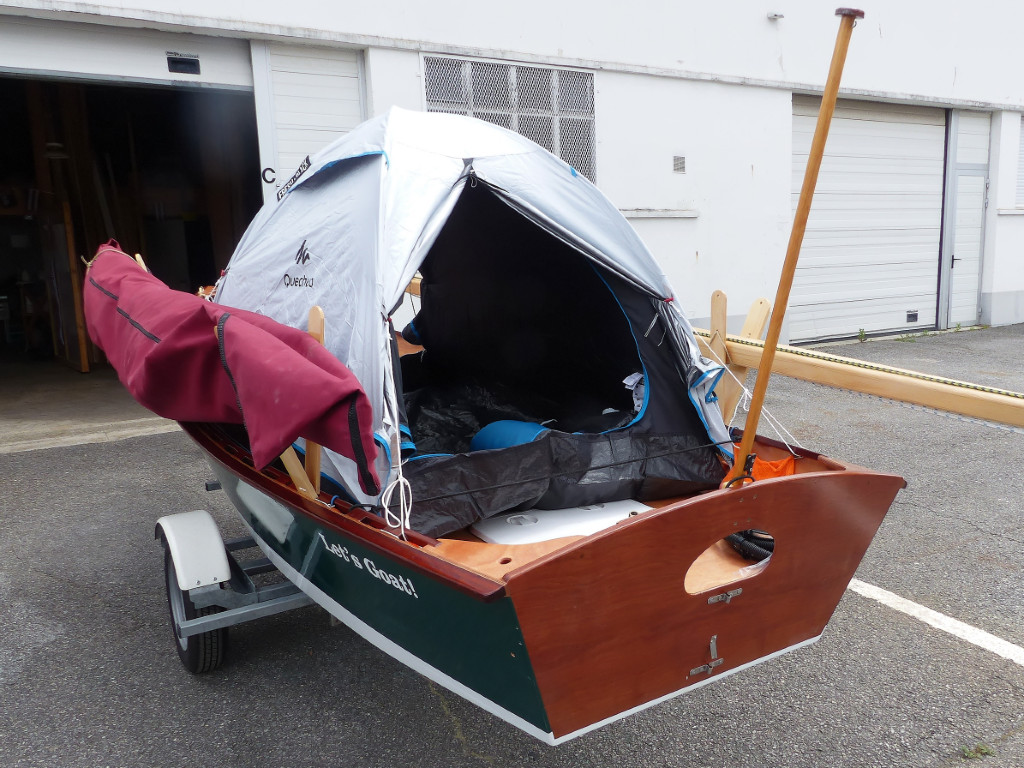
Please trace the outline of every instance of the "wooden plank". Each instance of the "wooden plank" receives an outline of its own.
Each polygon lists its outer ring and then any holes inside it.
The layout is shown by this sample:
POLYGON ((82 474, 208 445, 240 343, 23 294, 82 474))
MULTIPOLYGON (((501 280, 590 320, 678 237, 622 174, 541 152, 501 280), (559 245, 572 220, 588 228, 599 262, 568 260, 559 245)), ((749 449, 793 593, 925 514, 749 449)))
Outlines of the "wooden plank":
POLYGON ((459 532, 439 539, 439 544, 430 551, 432 555, 498 581, 503 581, 506 573, 530 563, 542 556, 549 554, 583 538, 582 536, 569 536, 529 544, 507 545, 488 543, 470 535, 459 532))
MULTIPOLYGON (((743 391, 742 383, 746 379, 748 368, 737 364, 729 358, 726 341, 726 333, 723 328, 721 347, 725 350, 721 358, 727 361, 727 366, 732 375, 726 375, 716 387, 720 407, 723 417, 727 424, 731 423, 743 391)), ((759 298, 752 304, 740 333, 740 338, 751 339, 760 339, 767 324, 771 306, 767 299, 759 298)), ((712 301, 712 319, 714 319, 714 305, 715 299, 713 294, 712 301)), ((712 328, 712 340, 716 336, 712 328)), ((715 354, 719 354, 718 349, 714 348, 715 354)), ((725 298, 722 293, 722 301, 724 304, 725 298)))
POLYGON ((281 455, 281 459, 298 492, 304 497, 311 500, 316 500, 319 496, 314 490, 304 469, 293 447, 289 446, 281 455))
POLYGON ((63 203, 63 214, 69 264, 69 272, 72 291, 74 316, 78 346, 78 371, 85 373, 89 372, 88 340, 82 293, 82 279, 78 267, 78 260, 76 256, 71 211, 69 202, 65 199, 63 203))
MULTIPOLYGON (((322 449, 320 445, 311 441, 306 440, 306 454, 305 471, 313 487, 314 492, 318 495, 320 491, 320 484, 321 480, 320 473, 322 449)), ((325 339, 325 317, 322 307, 314 305, 310 310, 308 321, 308 332, 322 347, 325 339)))
POLYGON ((714 356, 713 359, 723 365, 727 363, 727 354, 725 340, 727 333, 727 298, 724 292, 717 290, 712 293, 711 301, 710 334, 709 345, 714 356))
MULTIPOLYGON (((1024 427, 1024 394, 921 373, 798 348, 779 345, 773 363, 773 373, 940 410, 1018 427, 1024 427)), ((726 344, 730 358, 741 365, 756 368, 761 364, 762 343, 728 336, 726 344)), ((698 336, 703 345, 708 342, 698 336)))

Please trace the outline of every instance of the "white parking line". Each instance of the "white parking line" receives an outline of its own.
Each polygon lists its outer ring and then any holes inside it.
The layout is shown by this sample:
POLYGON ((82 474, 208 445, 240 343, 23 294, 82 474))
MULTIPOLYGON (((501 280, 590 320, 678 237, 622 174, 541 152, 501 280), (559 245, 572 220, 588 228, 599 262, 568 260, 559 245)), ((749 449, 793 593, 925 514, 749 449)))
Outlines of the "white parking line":
POLYGON ((850 583, 849 589, 865 597, 872 599, 934 627, 960 638, 1024 667, 1024 649, 989 633, 908 600, 888 591, 854 578, 850 583))

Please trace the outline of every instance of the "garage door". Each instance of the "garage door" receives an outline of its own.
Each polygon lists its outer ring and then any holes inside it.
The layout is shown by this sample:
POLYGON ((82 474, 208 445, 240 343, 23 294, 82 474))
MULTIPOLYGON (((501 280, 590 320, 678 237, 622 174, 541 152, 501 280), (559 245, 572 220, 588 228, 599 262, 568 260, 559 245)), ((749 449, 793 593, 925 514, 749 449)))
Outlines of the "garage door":
MULTIPOLYGON (((790 300, 789 321, 791 341, 808 341, 870 333, 933 328, 936 322, 937 290, 943 187, 945 139, 945 114, 943 110, 840 100, 833 119, 790 300)), ((819 98, 793 97, 793 207, 795 211, 818 111, 819 98)))
POLYGON ((360 123, 364 118, 361 52, 347 49, 254 42, 252 46, 253 75, 257 109, 265 198, 270 199, 288 180, 305 159, 360 123))

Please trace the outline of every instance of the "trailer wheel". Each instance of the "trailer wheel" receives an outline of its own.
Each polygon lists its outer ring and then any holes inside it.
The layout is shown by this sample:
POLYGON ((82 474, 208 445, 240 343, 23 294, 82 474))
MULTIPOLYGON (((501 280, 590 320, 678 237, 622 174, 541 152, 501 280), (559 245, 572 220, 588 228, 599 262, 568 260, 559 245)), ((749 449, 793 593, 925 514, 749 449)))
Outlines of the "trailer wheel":
POLYGON ((170 613, 171 626, 179 657, 186 669, 195 674, 210 672, 218 668, 222 663, 227 643, 227 628, 212 630, 183 638, 179 636, 179 629, 183 621, 219 612, 224 609, 216 606, 196 608, 187 594, 182 591, 178 585, 173 559, 169 549, 165 549, 165 581, 170 613))

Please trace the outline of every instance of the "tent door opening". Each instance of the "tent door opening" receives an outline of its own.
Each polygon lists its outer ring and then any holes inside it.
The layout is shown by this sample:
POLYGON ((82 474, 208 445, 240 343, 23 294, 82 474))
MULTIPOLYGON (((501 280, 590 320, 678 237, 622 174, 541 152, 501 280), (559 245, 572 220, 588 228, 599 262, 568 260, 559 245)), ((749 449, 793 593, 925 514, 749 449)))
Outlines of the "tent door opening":
POLYGON ((483 183, 467 186, 420 268, 422 308, 407 331, 425 347, 423 353, 403 358, 402 376, 409 419, 418 452, 459 453, 469 450, 473 436, 490 422, 506 419, 544 425, 568 432, 600 432, 628 425, 637 415, 633 394, 622 381, 644 371, 630 323, 615 295, 624 288, 584 255, 549 234, 506 205, 483 183))

